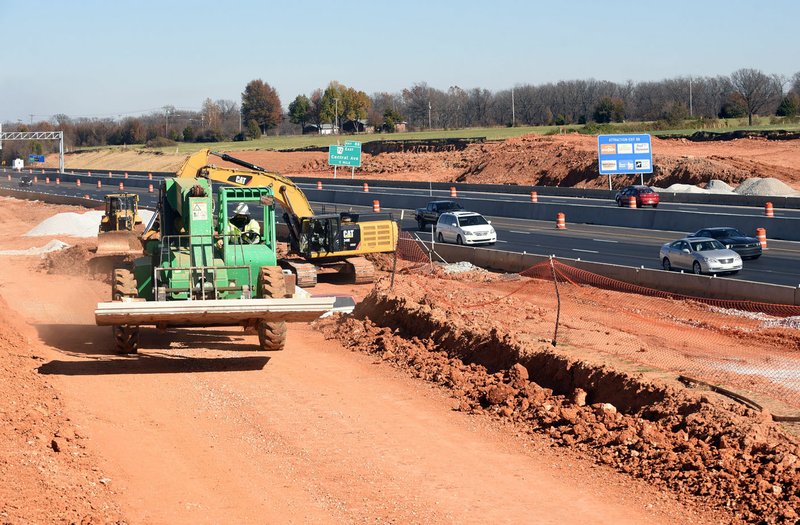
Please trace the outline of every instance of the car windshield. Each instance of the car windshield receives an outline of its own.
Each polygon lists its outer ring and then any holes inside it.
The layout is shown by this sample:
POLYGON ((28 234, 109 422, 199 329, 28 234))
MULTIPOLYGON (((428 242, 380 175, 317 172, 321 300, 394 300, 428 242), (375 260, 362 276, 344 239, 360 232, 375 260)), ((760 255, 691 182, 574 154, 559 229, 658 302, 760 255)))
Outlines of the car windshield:
POLYGON ((746 236, 735 228, 726 228, 716 231, 712 231, 712 235, 716 238, 725 237, 742 237, 746 236))
POLYGON ((475 226, 484 225, 488 224, 487 220, 483 216, 479 215, 475 215, 471 216, 464 216, 459 218, 459 223, 461 227, 470 226, 475 226))
POLYGON ((693 251, 699 252, 703 251, 722 250, 726 247, 716 240, 707 240, 705 241, 695 241, 690 243, 692 247, 693 251))
POLYGON ((651 188, 647 187, 641 187, 643 188, 638 188, 639 193, 642 194, 650 193, 654 193, 654 192, 651 188))

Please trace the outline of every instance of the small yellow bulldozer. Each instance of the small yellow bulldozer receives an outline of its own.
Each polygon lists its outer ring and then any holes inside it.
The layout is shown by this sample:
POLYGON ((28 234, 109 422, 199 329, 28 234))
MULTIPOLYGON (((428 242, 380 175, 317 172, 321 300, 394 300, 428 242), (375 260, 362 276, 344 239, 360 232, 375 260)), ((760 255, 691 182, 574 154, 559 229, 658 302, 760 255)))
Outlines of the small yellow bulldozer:
POLYGON ((138 212, 138 195, 131 193, 105 194, 105 213, 99 225, 97 255, 114 254, 141 253, 142 247, 140 240, 141 229, 142 220, 138 212))

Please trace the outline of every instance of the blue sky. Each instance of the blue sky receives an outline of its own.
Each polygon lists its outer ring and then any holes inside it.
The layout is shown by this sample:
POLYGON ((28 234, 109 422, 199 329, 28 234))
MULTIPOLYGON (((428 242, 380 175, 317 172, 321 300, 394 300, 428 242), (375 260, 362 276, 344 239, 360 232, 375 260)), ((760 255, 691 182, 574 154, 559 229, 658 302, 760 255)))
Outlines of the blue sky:
POLYGON ((800 3, 796 0, 742 1, 738 0, 650 1, 587 0, 523 1, 510 0, 406 1, 203 1, 0 0, 0 20, 5 58, 0 76, 0 120, 8 122, 39 120, 60 112, 73 116, 117 117, 169 106, 198 110, 204 98, 238 100, 247 82, 258 77, 276 87, 285 108, 293 98, 336 80, 371 94, 377 91, 397 92, 420 81, 441 89, 482 87, 495 91, 515 86, 586 77, 621 82, 685 76, 726 75, 744 66, 789 76, 800 70, 798 26, 800 3))

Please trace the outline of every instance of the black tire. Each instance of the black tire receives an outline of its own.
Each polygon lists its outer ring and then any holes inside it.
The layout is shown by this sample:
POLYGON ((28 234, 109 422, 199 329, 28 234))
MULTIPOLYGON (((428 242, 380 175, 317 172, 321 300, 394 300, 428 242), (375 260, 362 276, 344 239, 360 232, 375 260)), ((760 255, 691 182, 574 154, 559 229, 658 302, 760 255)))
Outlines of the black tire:
MULTIPOLYGON (((138 352, 139 336, 139 327, 130 325, 114 325, 112 329, 115 345, 116 352, 120 354, 134 354, 138 352)), ((112 301, 121 301, 125 298, 134 298, 138 296, 138 292, 135 279, 131 271, 126 269, 114 269, 112 279, 112 301)))
POLYGON ((658 204, 654 204, 652 205, 654 209, 658 207, 658 204))
POLYGON ((664 257, 662 261, 662 268, 666 271, 672 271, 672 268, 671 263, 668 257, 664 257))
POLYGON ((112 329, 115 342, 115 349, 118 354, 135 354, 138 352, 139 336, 139 326, 121 325, 114 325, 112 329))
POLYGON ((464 243, 462 238, 459 234, 456 239, 456 243, 459 245, 463 245, 464 243))
POLYGON ((424 220, 418 219, 417 222, 418 230, 423 231, 426 229, 426 224, 424 220))
POLYGON ((695 261, 693 264, 693 273, 696 275, 700 275, 702 274, 702 270, 701 266, 699 262, 695 261))
MULTIPOLYGON (((261 319, 257 325, 257 330, 259 339, 260 349, 264 351, 280 351, 284 349, 286 340, 287 329, 285 321, 273 322, 268 322, 261 319)), ((265 266, 260 268, 259 277, 259 296, 262 298, 282 298, 286 296, 285 280, 281 268, 277 266, 265 266)))
POLYGON ((617 199, 616 202, 618 206, 618 207, 622 207, 623 205, 622 201, 621 199, 617 199))
POLYGON ((437 236, 437 242, 442 243, 444 243, 444 239, 442 234, 440 231, 437 236))

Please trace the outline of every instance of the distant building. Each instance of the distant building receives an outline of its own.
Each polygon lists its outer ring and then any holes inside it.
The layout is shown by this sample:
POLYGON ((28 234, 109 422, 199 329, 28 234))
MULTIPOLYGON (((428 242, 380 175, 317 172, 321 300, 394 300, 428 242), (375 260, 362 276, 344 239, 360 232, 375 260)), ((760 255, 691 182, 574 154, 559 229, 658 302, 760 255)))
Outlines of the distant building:
POLYGON ((312 134, 329 135, 336 134, 336 128, 331 124, 323 124, 320 126, 313 124, 307 124, 303 129, 303 134, 312 134))
POLYGON ((367 125, 367 120, 363 119, 358 119, 356 120, 348 120, 343 123, 342 128, 345 133, 369 133, 374 132, 374 128, 367 125))

